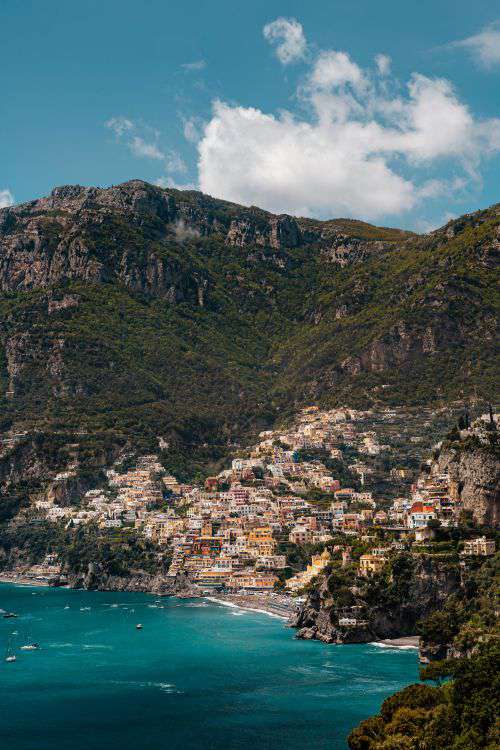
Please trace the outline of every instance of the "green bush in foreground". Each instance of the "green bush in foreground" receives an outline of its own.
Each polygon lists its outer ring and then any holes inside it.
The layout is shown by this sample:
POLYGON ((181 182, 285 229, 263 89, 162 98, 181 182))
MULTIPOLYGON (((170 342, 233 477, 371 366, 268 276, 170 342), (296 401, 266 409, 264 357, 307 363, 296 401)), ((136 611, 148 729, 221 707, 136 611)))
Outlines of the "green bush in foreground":
POLYGON ((379 714, 364 721, 352 731, 348 739, 349 750, 497 750, 500 742, 500 724, 498 714, 498 696, 500 692, 500 647, 495 640, 483 645, 472 659, 459 659, 450 666, 445 664, 439 674, 433 669, 430 675, 434 679, 451 674, 453 679, 438 688, 422 684, 411 685, 384 701, 379 714))

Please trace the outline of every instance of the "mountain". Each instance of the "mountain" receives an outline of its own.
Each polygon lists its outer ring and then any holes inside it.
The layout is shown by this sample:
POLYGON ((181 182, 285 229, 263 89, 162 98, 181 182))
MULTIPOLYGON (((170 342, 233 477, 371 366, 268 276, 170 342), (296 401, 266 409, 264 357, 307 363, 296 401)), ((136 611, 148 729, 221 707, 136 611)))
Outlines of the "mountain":
POLYGON ((67 186, 54 189, 47 198, 0 210, 0 485, 4 493, 3 508, 14 508, 48 476, 76 464, 84 484, 121 452, 148 452, 162 447, 164 463, 181 478, 217 465, 236 442, 312 401, 322 405, 420 405, 472 397, 495 398, 496 263, 500 244, 500 204, 453 221, 425 237, 349 219, 322 221, 274 215, 255 207, 244 207, 195 192, 160 188, 135 180, 107 189, 67 186))

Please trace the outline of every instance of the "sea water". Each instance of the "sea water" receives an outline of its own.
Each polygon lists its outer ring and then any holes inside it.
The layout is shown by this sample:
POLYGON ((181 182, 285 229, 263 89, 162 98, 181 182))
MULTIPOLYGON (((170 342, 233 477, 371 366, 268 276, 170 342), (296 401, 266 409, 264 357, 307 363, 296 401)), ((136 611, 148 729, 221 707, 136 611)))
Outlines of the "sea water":
POLYGON ((385 697, 419 678, 416 652, 384 649, 371 645, 328 646, 318 642, 300 641, 279 619, 202 600, 160 599, 145 594, 76 591, 4 584, 0 586, 0 608, 18 613, 17 619, 0 619, 0 735, 2 746, 15 750, 248 750, 264 750, 285 747, 289 750, 345 750, 348 731, 364 718, 376 713, 385 697), (4 652, 9 639, 18 659, 11 664, 4 661, 4 652), (19 648, 30 640, 40 643, 40 650, 24 651, 19 648))

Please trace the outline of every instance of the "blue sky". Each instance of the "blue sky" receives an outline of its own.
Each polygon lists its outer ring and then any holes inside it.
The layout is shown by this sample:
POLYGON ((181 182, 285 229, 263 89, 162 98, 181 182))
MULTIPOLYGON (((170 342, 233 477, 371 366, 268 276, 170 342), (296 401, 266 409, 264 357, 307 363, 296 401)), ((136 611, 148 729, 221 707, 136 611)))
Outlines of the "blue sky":
POLYGON ((2 96, 0 155, 0 204, 26 201, 47 194, 56 185, 75 183, 106 186, 137 177, 164 185, 199 187, 217 196, 278 211, 321 217, 350 216, 424 231, 460 214, 500 201, 500 2, 477 0, 473 6, 461 0, 384 1, 349 0, 297 2, 217 0, 185 3, 162 0, 49 0, 10 2, 0 8, 0 80, 2 96))

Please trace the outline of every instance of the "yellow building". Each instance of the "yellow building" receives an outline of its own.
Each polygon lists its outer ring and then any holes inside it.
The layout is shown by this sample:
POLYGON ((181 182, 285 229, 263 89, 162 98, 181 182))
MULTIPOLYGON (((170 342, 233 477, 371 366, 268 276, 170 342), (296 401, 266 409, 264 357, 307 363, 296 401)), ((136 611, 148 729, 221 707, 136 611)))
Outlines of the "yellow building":
POLYGON ((292 591, 298 591, 308 584, 312 579, 324 570, 331 560, 329 552, 325 549, 321 554, 313 555, 311 562, 307 567, 306 570, 299 573, 286 581, 286 588, 292 591))
POLYGON ((463 555, 479 556, 487 556, 495 554, 495 541, 492 539, 487 539, 485 536, 465 541, 463 555))
POLYGON ((366 577, 370 575, 381 571, 387 561, 387 558, 383 556, 368 553, 361 556, 360 561, 359 574, 366 577))
POLYGON ((250 531, 248 537, 248 542, 251 544, 257 544, 261 542, 266 542, 273 541, 273 536, 271 527, 265 526, 267 527, 258 527, 250 531))

